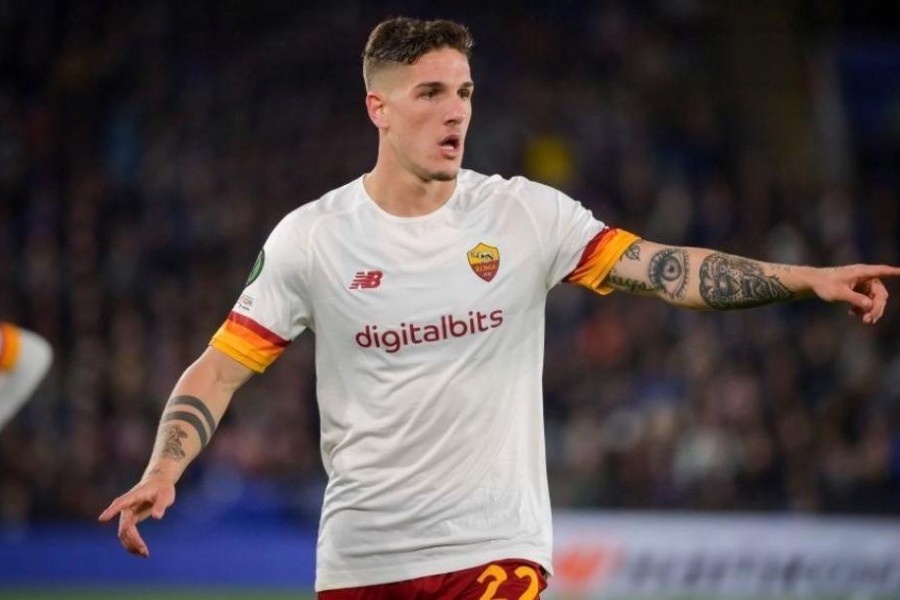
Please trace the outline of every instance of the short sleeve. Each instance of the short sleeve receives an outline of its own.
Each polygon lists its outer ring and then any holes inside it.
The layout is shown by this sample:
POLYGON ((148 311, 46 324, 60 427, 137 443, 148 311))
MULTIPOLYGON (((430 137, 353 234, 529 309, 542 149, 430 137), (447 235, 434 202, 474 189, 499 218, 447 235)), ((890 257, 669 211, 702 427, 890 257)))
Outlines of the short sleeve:
POLYGON ((587 244, 575 269, 565 278, 566 282, 583 286, 603 296, 615 290, 606 281, 607 276, 615 265, 631 244, 639 240, 638 236, 622 229, 606 227, 601 231, 587 244))
POLYGON ((548 289, 560 282, 576 267, 584 249, 591 240, 605 228, 605 224, 594 217, 592 213, 563 192, 519 176, 510 180, 526 209, 531 215, 537 234, 547 271, 545 282, 548 289))
POLYGON ((296 226, 297 215, 293 212, 273 230, 257 257, 243 290, 228 317, 213 337, 210 344, 256 372, 263 372, 289 346, 290 342, 310 326, 311 315, 307 281, 308 265, 307 246, 302 230, 296 226))
POLYGON ((605 284, 606 276, 631 243, 637 240, 637 236, 620 229, 609 227, 581 204, 564 193, 551 187, 521 178, 516 178, 516 183, 528 209, 532 213, 547 265, 546 287, 552 287, 561 281, 578 284, 604 295, 613 289, 605 284))

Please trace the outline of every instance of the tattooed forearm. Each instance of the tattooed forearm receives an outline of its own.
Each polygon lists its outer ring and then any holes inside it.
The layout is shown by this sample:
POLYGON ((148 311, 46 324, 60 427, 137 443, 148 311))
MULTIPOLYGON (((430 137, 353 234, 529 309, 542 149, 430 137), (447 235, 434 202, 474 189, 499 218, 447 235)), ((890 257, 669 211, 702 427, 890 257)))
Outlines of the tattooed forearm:
POLYGON ((654 288, 645 282, 621 277, 611 273, 606 277, 609 284, 618 289, 632 293, 644 293, 653 292, 654 288))
POLYGON ((185 411, 173 411, 165 414, 162 418, 163 423, 174 420, 182 421, 186 422, 195 429, 200 439, 201 447, 205 447, 208 442, 208 436, 201 420, 195 414, 185 411))
POLYGON ((678 300, 683 299, 687 291, 689 266, 688 252, 684 249, 674 248, 666 248, 654 254, 651 258, 648 270, 648 276, 653 288, 670 300, 678 300))
POLYGON ((212 414, 207 406, 203 401, 196 397, 187 395, 181 395, 170 398, 167 404, 166 409, 180 405, 185 406, 189 406, 197 410, 205 420, 208 437, 211 437, 217 428, 217 424, 212 414))
POLYGON ((699 284, 701 297, 710 307, 721 310, 756 307, 790 299, 794 295, 782 283, 777 276, 764 274, 760 265, 750 260, 721 253, 713 253, 705 258, 700 266, 699 274, 700 280, 699 284))
POLYGON ((217 425, 215 419, 204 402, 193 396, 181 395, 170 398, 166 406, 162 419, 163 423, 174 420, 184 421, 195 429, 200 440, 201 449, 205 447, 216 429, 217 425), (181 410, 169 410, 178 406, 188 406, 194 409, 202 416, 203 420, 192 412, 181 410))
POLYGON ((164 427, 160 433, 163 437, 162 456, 170 458, 179 461, 185 458, 186 454, 183 447, 182 440, 189 436, 179 424, 173 424, 164 427))

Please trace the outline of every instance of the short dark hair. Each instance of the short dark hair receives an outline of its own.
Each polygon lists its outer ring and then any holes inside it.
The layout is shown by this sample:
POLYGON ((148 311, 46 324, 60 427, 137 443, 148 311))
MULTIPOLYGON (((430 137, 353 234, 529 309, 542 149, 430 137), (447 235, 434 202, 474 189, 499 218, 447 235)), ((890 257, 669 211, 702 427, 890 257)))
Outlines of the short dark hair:
POLYGON ((371 32, 363 53, 363 75, 367 89, 371 88, 373 73, 390 64, 400 64, 411 65, 428 52, 446 47, 457 50, 470 59, 474 41, 467 27, 453 21, 440 19, 428 21, 404 17, 396 17, 381 22, 371 32))

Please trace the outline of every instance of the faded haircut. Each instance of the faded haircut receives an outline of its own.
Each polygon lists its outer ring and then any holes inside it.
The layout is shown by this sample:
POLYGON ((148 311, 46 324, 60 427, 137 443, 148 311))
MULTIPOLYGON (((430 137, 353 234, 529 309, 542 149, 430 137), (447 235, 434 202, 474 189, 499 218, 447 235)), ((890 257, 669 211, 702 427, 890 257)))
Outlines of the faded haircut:
POLYGON ((380 22, 371 32, 363 53, 363 75, 367 91, 371 89, 373 76, 380 70, 387 67, 399 65, 411 65, 428 52, 446 47, 457 50, 470 59, 474 41, 467 27, 455 22, 441 19, 428 21, 403 17, 397 17, 380 22))

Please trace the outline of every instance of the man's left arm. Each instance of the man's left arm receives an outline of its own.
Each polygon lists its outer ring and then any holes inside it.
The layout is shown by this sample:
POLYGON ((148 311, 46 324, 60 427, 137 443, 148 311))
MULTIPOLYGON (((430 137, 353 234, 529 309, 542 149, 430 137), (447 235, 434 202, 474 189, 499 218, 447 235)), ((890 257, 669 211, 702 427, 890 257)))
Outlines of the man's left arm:
POLYGON ((620 291, 658 297, 676 306, 704 310, 728 310, 750 308, 798 299, 817 297, 828 302, 846 302, 865 324, 875 324, 884 313, 888 293, 880 278, 900 276, 900 267, 861 264, 824 268, 776 264, 741 257, 709 249, 664 245, 640 239, 630 245, 610 271, 605 282, 620 291))

